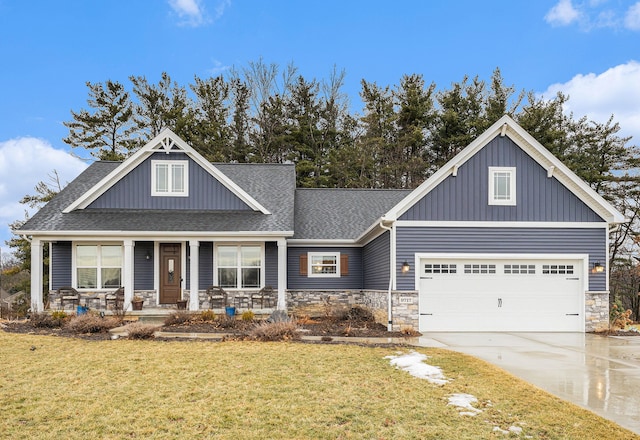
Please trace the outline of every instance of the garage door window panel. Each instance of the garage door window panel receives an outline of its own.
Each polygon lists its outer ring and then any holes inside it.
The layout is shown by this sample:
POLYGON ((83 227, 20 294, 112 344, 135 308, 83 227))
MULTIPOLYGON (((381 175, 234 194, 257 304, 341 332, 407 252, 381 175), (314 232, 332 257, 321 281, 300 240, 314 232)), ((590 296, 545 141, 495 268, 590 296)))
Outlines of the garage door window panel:
POLYGON ((551 264, 547 265, 542 265, 542 273, 545 275, 570 275, 574 274, 574 265, 558 264, 551 264))
POLYGON ((455 274, 457 271, 457 264, 448 264, 428 263, 424 265, 424 274, 455 274))
POLYGON ((532 274, 530 275, 536 274, 536 269, 535 265, 519 264, 504 264, 504 274, 532 274))
POLYGON ((496 274, 496 264, 464 264, 464 274, 496 274))

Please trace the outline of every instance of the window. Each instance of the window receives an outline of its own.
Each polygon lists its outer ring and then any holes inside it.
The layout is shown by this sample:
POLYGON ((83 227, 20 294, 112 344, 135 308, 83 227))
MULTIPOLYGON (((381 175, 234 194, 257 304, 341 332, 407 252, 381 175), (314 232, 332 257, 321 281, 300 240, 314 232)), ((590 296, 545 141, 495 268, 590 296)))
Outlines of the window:
POLYGON ((457 271, 457 264, 424 264, 424 274, 455 274, 457 271))
POLYGON ((78 289, 106 289, 119 288, 122 284, 121 279, 123 255, 122 254, 122 246, 118 245, 76 245, 76 284, 78 289))
POLYGON ((188 196, 188 161, 184 160, 176 161, 168 161, 152 160, 152 196, 188 196))
POLYGON ((549 265, 542 265, 542 273, 545 275, 552 275, 556 274, 563 275, 569 275, 574 273, 574 265, 554 264, 549 265))
POLYGON ((496 264, 464 264, 464 274, 496 274, 496 264))
POLYGON ((262 266, 263 256, 262 247, 258 245, 220 245, 216 247, 216 257, 214 261, 216 266, 217 276, 217 285, 226 288, 236 289, 247 288, 260 288, 262 283, 262 275, 263 271, 262 266))
POLYGON ((308 277, 340 277, 341 270, 340 269, 340 253, 328 253, 308 252, 308 277))
POLYGON ((515 264, 504 264, 504 274, 535 274, 535 265, 519 264, 521 265, 515 264))
POLYGON ((516 167, 489 167, 489 205, 516 205, 516 167))

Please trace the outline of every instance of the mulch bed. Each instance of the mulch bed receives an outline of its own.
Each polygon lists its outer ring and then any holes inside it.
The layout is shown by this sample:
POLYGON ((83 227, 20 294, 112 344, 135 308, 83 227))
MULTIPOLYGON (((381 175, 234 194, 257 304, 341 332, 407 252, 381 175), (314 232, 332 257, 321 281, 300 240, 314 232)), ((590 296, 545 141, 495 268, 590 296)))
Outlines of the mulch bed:
MULTIPOLYGON (((384 325, 373 322, 353 320, 341 320, 330 318, 324 319, 309 319, 299 325, 302 335, 326 337, 328 342, 334 337, 357 337, 382 338, 416 336, 420 334, 407 335, 401 332, 389 332, 384 325)), ((189 333, 222 333, 240 336, 247 334, 256 323, 251 321, 233 320, 218 320, 214 321, 195 321, 163 326, 159 329, 164 332, 189 333)), ((47 328, 35 327, 29 320, 11 321, 0 323, 0 328, 7 332, 13 333, 43 335, 78 338, 88 340, 108 340, 113 338, 109 332, 97 333, 79 334, 63 328, 47 328)))

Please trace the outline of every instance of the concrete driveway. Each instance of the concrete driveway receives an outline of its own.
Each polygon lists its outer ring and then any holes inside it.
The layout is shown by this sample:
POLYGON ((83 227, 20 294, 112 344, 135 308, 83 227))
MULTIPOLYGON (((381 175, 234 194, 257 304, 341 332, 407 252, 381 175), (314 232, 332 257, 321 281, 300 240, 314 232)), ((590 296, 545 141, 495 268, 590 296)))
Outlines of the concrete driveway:
POLYGON ((416 345, 428 347, 442 347, 474 356, 495 365, 532 384, 563 399, 588 409, 640 435, 640 337, 609 337, 580 333, 428 333, 418 339, 416 345))

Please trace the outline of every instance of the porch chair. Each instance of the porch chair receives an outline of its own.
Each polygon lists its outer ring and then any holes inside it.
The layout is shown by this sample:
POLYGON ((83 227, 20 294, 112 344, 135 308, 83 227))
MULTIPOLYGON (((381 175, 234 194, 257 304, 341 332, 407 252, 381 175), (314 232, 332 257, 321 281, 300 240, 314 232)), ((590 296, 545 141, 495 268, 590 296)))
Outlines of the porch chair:
POLYGON ((105 296, 105 309, 108 310, 109 304, 113 304, 114 310, 122 310, 124 305, 124 287, 120 287, 115 291, 111 293, 107 293, 105 296))
POLYGON ((70 286, 64 286, 57 289, 57 293, 60 299, 60 305, 62 310, 64 310, 65 303, 71 303, 72 307, 80 305, 80 293, 74 288, 70 286))
POLYGON ((226 291, 222 288, 218 286, 211 286, 205 291, 209 301, 209 309, 218 308, 222 308, 226 307, 227 303, 227 295, 226 291))
POLYGON ((270 308, 274 307, 276 303, 276 299, 273 288, 270 286, 265 286, 257 292, 251 295, 251 307, 254 308, 254 303, 259 303, 261 308, 270 308))

